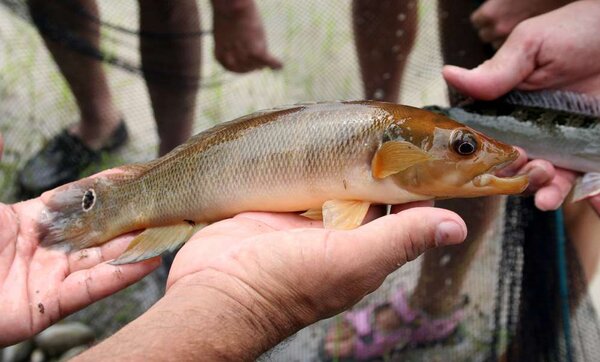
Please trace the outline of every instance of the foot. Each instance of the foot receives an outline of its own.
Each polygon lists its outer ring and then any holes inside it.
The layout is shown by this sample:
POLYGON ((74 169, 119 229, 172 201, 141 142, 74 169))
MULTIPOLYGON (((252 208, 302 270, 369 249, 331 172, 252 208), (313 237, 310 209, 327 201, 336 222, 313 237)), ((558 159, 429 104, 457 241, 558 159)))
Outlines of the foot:
POLYGON ((365 360, 383 356, 395 350, 401 349, 408 345, 412 346, 444 341, 455 332, 464 315, 464 311, 459 309, 447 317, 436 318, 429 316, 423 311, 412 309, 409 305, 403 291, 399 290, 388 303, 377 306, 372 305, 360 310, 347 313, 343 321, 329 329, 324 342, 323 350, 327 360, 339 359, 354 360, 365 360))
POLYGON ((45 191, 78 179, 82 171, 93 163, 100 160, 102 152, 108 152, 113 151, 125 144, 128 138, 127 130, 123 120, 99 149, 92 149, 76 136, 72 135, 67 129, 52 139, 33 157, 28 161, 18 175, 18 181, 22 196, 27 198, 37 196, 45 191))

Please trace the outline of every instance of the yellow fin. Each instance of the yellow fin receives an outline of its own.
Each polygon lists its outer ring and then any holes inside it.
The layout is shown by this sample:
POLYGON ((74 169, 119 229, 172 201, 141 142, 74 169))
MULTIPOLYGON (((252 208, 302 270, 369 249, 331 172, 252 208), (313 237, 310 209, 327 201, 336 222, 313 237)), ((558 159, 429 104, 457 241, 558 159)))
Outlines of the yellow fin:
POLYGON ((172 252, 175 248, 184 243, 198 230, 205 225, 185 222, 179 224, 149 228, 144 231, 131 241, 127 249, 115 260, 109 263, 113 265, 117 265, 133 263, 148 259, 159 255, 168 250, 172 252))
POLYGON ((322 208, 312 208, 314 209, 310 209, 300 215, 310 219, 313 220, 323 220, 323 217, 322 208))
POLYGON ((328 229, 346 230, 353 229, 361 225, 369 208, 370 204, 371 203, 363 201, 341 200, 328 200, 323 205, 322 211, 324 227, 328 229))
POLYGON ((402 141, 389 141, 382 144, 376 152, 372 160, 371 167, 373 177, 380 179, 402 171, 414 165, 431 159, 431 156, 426 152, 408 142, 402 141))

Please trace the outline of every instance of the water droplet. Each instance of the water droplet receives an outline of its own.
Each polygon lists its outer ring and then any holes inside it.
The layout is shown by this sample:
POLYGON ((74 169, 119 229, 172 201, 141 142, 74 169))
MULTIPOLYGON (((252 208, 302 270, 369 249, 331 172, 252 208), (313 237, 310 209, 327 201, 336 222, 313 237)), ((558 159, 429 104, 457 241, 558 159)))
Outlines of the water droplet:
POLYGON ((396 37, 402 37, 404 35, 404 31, 401 29, 397 30, 395 33, 396 37))
POLYGON ((385 80, 387 80, 391 78, 391 77, 390 73, 387 73, 387 72, 383 74, 382 77, 385 80))
POLYGON ((445 286, 450 286, 454 283, 453 282, 451 278, 446 278, 444 282, 445 284, 445 286))
POLYGON ((391 51, 392 49, 392 53, 398 53, 400 49, 400 46, 396 45, 394 45, 393 47, 392 45, 391 51))
POLYGON ((448 264, 450 262, 451 258, 452 257, 448 254, 441 256, 439 263, 440 266, 444 266, 448 264))
POLYGON ((379 100, 383 99, 385 95, 385 93, 383 89, 379 88, 375 90, 374 95, 374 99, 379 100))
POLYGON ((401 22, 406 20, 406 15, 403 13, 399 13, 397 17, 398 21, 402 21, 401 22))

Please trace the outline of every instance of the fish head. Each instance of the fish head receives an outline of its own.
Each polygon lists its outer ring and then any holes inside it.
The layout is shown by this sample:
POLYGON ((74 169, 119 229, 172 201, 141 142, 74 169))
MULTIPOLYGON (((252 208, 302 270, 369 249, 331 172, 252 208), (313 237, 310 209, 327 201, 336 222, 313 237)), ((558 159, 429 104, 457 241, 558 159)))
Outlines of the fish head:
POLYGON ((528 185, 528 176, 504 177, 495 176, 494 172, 516 160, 519 155, 518 150, 510 145, 498 141, 440 114, 414 108, 408 114, 404 113, 387 127, 381 149, 388 142, 405 143, 405 147, 411 150, 413 156, 420 151, 421 155, 405 163, 410 166, 390 175, 396 183, 404 189, 417 194, 427 195, 433 198, 464 197, 475 197, 488 195, 521 193, 528 185))

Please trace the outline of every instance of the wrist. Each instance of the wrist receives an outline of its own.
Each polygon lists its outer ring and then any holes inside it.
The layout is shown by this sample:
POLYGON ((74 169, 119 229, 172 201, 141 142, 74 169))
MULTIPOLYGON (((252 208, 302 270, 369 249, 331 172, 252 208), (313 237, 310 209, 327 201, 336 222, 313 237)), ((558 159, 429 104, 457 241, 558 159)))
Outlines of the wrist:
POLYGON ((271 306, 267 301, 241 281, 230 276, 213 270, 206 270, 181 278, 170 287, 164 297, 142 316, 122 329, 116 334, 81 356, 81 360, 101 360, 105 358, 128 360, 146 359, 153 360, 244 360, 255 359, 300 328, 288 320, 284 314, 271 306))
POLYGON ((193 294, 195 298, 190 303, 190 309, 198 310, 199 306, 205 312, 199 323, 216 327, 210 334, 202 337, 210 351, 210 355, 216 358, 237 359, 255 359, 284 339, 296 332, 301 326, 291 320, 281 309, 276 307, 262 295, 243 281, 226 274, 212 270, 207 270, 184 277, 177 282, 167 291, 167 296, 178 300, 187 299, 193 294))

